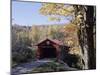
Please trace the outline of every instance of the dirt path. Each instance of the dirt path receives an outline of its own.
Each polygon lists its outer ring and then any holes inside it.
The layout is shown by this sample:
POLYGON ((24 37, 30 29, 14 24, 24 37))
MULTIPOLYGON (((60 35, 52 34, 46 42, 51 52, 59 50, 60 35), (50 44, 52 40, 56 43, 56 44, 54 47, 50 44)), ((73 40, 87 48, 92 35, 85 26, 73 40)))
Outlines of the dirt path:
POLYGON ((44 64, 49 62, 53 62, 50 60, 36 60, 38 61, 33 61, 26 63, 20 64, 17 66, 13 68, 12 69, 12 75, 17 75, 22 73, 26 73, 32 71, 32 69, 44 64))
MULTIPOLYGON (((48 59, 45 59, 41 60, 33 61, 26 63, 20 64, 17 66, 13 68, 12 69, 12 75, 17 75, 30 72, 34 69, 32 68, 36 68, 44 64, 51 62, 53 62, 53 61, 48 59)), ((72 68, 71 68, 67 65, 64 66, 69 69, 76 70, 72 68)))

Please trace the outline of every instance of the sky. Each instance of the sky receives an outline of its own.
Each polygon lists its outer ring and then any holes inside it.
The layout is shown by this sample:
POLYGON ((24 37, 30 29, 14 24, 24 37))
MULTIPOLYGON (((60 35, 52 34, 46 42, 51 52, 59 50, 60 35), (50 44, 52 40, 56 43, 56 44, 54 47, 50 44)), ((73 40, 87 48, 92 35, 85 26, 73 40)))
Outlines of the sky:
POLYGON ((69 22, 69 21, 65 19, 63 18, 65 17, 60 17, 64 19, 60 21, 61 22, 53 21, 48 21, 48 17, 43 15, 39 13, 39 10, 41 7, 42 6, 41 3, 33 2, 28 2, 16 1, 12 1, 12 24, 25 25, 25 26, 29 25, 27 26, 38 25, 43 25, 50 24, 48 25, 53 24, 63 24, 69 22))

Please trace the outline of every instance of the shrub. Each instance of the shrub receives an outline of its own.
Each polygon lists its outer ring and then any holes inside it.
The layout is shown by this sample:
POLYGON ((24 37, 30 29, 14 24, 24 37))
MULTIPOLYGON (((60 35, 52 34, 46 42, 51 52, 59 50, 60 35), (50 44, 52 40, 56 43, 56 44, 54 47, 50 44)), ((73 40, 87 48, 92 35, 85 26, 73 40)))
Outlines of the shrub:
POLYGON ((31 51, 33 50, 27 47, 20 47, 18 48, 12 52, 12 61, 17 63, 21 63, 29 61, 30 59, 34 59, 34 51, 31 51))
POLYGON ((71 67, 77 68, 78 69, 82 69, 81 56, 73 54, 67 54, 65 60, 64 58, 64 62, 65 62, 71 67))

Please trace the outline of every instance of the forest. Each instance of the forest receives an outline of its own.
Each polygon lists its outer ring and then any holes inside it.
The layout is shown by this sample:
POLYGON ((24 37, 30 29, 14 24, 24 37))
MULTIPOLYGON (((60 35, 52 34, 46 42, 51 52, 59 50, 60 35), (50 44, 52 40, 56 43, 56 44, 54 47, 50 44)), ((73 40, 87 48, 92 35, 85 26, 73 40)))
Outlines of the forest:
POLYGON ((47 16, 50 21, 61 21, 62 19, 56 16, 62 16, 69 20, 71 22, 69 23, 61 24, 43 25, 37 25, 27 26, 23 26, 16 24, 15 24, 11 26, 12 30, 11 29, 12 39, 12 67, 16 65, 16 64, 28 62, 32 60, 35 60, 36 56, 35 55, 36 49, 35 44, 36 44, 40 41, 46 38, 56 39, 62 41, 64 45, 69 47, 69 51, 68 54, 64 52, 63 53, 65 57, 65 58, 63 61, 69 65, 71 67, 83 70, 86 69, 96 69, 96 8, 95 6, 77 5, 68 5, 64 4, 48 3, 42 3, 42 7, 39 9, 39 13, 43 15, 47 16), (68 18, 71 17, 72 19, 68 18), (69 60, 69 64, 68 62, 69 60))

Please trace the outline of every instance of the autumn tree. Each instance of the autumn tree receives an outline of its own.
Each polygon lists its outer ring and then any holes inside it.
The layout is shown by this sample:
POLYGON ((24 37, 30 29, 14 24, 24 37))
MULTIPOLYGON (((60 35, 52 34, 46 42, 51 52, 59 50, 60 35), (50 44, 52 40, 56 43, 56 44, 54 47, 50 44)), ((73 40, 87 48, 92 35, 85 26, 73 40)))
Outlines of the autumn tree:
POLYGON ((30 40, 31 39, 33 44, 35 44, 39 41, 40 37, 40 31, 37 26, 35 26, 33 25, 31 29, 29 35, 30 40))
MULTIPOLYGON (((73 17, 74 18, 70 21, 74 24, 77 25, 78 29, 78 32, 77 30, 80 46, 81 48, 82 62, 84 65, 83 69, 95 69, 96 65, 95 67, 96 63, 95 48, 94 49, 95 44, 94 42, 95 38, 94 40, 95 34, 94 32, 95 28, 95 7, 91 6, 74 5, 72 5, 58 4, 50 3, 43 3, 43 4, 40 10, 40 13, 44 15, 48 15, 52 17, 52 15, 56 15, 65 16, 67 18, 69 16, 73 17)), ((55 19, 57 18, 53 18, 53 20, 55 19)))
POLYGON ((31 39, 29 37, 30 28, 27 26, 26 28, 26 26, 12 25, 12 64, 15 63, 25 62, 28 61, 28 60, 33 58, 33 53, 32 49, 28 48, 31 46, 31 39))

